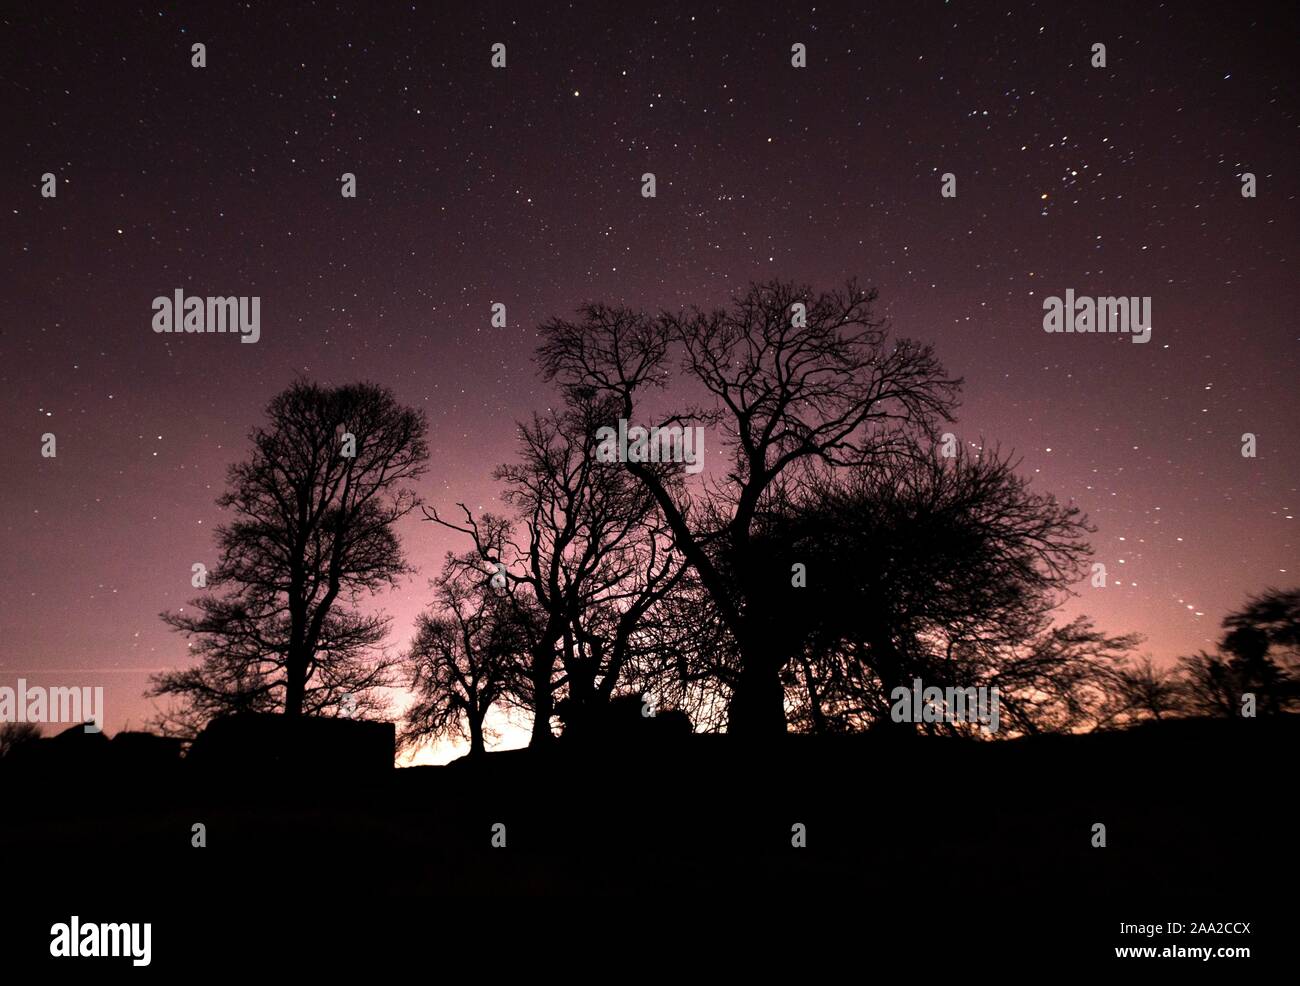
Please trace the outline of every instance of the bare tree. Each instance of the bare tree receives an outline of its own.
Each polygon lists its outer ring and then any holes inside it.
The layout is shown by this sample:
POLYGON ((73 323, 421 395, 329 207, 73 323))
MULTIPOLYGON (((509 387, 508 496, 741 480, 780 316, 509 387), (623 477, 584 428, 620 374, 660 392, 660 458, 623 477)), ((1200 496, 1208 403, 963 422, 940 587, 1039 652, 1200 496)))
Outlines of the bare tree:
POLYGON ((513 616, 503 597, 491 588, 489 576, 450 559, 438 581, 437 610, 419 616, 416 634, 407 658, 414 703, 406 712, 401 738, 403 746, 413 746, 430 739, 469 740, 471 757, 485 753, 485 719, 488 712, 506 693, 519 662, 519 651, 525 644, 514 623, 513 616))
POLYGON ((1136 634, 1109 636, 1097 630, 1087 617, 1079 617, 1069 623, 1045 631, 1027 642, 1007 647, 990 666, 986 684, 998 686, 1001 715, 1010 734, 1065 733, 1111 728, 1119 724, 1130 706, 1115 688, 1115 674, 1141 640, 1136 634))
POLYGON ((683 710, 698 731, 717 733, 726 730, 730 686, 739 662, 732 637, 692 569, 685 567, 673 588, 642 618, 635 632, 637 643, 625 679, 637 691, 653 694, 662 706, 683 710))
POLYGON ((668 314, 658 318, 601 304, 586 307, 577 322, 557 319, 545 324, 539 353, 546 376, 560 382, 571 400, 584 394, 613 399, 620 417, 643 426, 719 425, 725 438, 726 457, 704 489, 666 481, 670 473, 649 463, 628 461, 623 466, 649 490, 668 528, 735 641, 738 661, 729 707, 729 731, 750 736, 773 736, 786 731, 782 671, 792 655, 782 650, 774 630, 781 617, 756 604, 765 594, 754 533, 760 504, 772 487, 806 464, 860 465, 897 451, 910 433, 935 437, 935 423, 951 414, 959 381, 947 378, 929 347, 901 340, 890 346, 884 323, 870 312, 876 295, 851 283, 843 290, 814 296, 810 288, 775 282, 753 286, 724 310, 668 314), (648 391, 665 385, 670 351, 674 346, 681 352, 681 371, 711 398, 707 407, 660 415, 658 421, 635 421, 648 391), (718 562, 719 549, 731 556, 736 577, 726 578, 718 562))
POLYGON ((428 451, 423 413, 399 405, 390 391, 367 383, 328 388, 299 381, 273 399, 268 407, 269 424, 252 431, 253 456, 229 469, 229 489, 217 503, 236 512, 235 519, 217 531, 222 556, 207 585, 213 592, 192 602, 195 612, 163 613, 165 622, 198 642, 190 644, 202 659, 200 666, 155 675, 149 695, 175 697, 182 703, 163 718, 188 733, 217 714, 242 711, 281 712, 289 716, 382 709, 376 689, 390 683, 393 661, 374 652, 390 624, 383 615, 364 615, 353 608, 363 596, 394 584, 409 571, 392 525, 418 505, 417 496, 403 485, 423 474, 428 451))
POLYGON ((1222 657, 1201 651, 1194 655, 1179 658, 1179 669, 1185 684, 1190 711, 1203 716, 1218 717, 1233 717, 1240 714, 1243 689, 1228 661, 1222 657))
POLYGON ((1186 711, 1187 704, 1184 683, 1177 669, 1158 667, 1149 655, 1121 667, 1116 670, 1116 687, 1131 709, 1130 717, 1135 719, 1148 718, 1158 720, 1178 716, 1186 711))
POLYGON ((650 610, 671 590, 683 568, 646 492, 624 472, 597 460, 597 429, 609 421, 609 405, 578 398, 568 409, 537 416, 519 429, 520 459, 497 469, 494 477, 506 484, 505 499, 516 510, 516 522, 489 515, 476 519, 462 503, 463 525, 426 510, 428 518, 469 536, 475 551, 458 563, 491 571, 505 597, 513 603, 521 630, 530 640, 526 664, 511 692, 533 714, 533 744, 544 744, 554 737, 549 723, 559 694, 565 693, 573 717, 589 706, 608 702, 643 639, 637 633, 650 610))

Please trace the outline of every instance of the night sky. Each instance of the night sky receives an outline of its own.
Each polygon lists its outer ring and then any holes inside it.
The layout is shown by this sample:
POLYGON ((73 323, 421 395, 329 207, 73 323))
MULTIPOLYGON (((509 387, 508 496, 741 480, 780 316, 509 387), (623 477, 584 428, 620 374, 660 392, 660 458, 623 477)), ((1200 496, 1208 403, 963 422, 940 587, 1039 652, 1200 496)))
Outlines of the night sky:
MULTIPOLYGON (((1297 583, 1297 375, 1296 24, 1262 5, 1118 4, 1071 13, 1060 4, 643 5, 374 4, 352 13, 334 5, 6 5, 0 27, 4 324, 0 329, 4 480, 0 483, 0 683, 105 685, 108 731, 145 724, 147 673, 188 663, 185 641, 157 618, 193 598, 191 564, 215 565, 216 498, 269 398, 300 375, 329 384, 369 378, 428 413, 433 457, 421 490, 432 506, 500 509, 490 467, 512 456, 514 422, 553 400, 531 361, 539 322, 594 300, 654 309, 720 305, 750 281, 781 277, 828 289, 855 275, 878 288, 896 334, 928 341, 966 386, 955 434, 1016 449, 1037 486, 1082 506, 1099 529, 1092 541, 1111 578, 1104 591, 1083 583, 1064 613, 1089 612, 1108 633, 1139 632, 1161 662, 1214 644, 1223 615, 1266 586, 1297 583), (261 296, 261 339, 153 333, 151 300, 180 288, 191 294, 261 296), (1065 294, 1151 296, 1152 339, 1044 333, 1042 299, 1065 294), (508 327, 490 326, 491 303, 507 304, 508 327), (940 198, 942 173, 957 175, 957 198, 940 198), (57 434, 57 459, 39 455, 44 432, 57 434), (339 195, 343 172, 357 175, 357 198, 339 195), (1244 432, 1258 435, 1258 458, 1240 455, 1244 432), (507 45, 507 68, 489 66, 494 42, 507 45), (1241 196, 1241 173, 1257 175, 1257 198, 1241 196), (657 198, 641 197, 642 173, 656 174, 657 198), (1107 45, 1107 68, 1089 65, 1095 42, 1107 45), (807 68, 791 67, 793 43, 807 45, 807 68), (207 67, 191 67, 192 43, 206 44, 207 67), (41 198, 44 172, 57 176, 57 197, 41 198)), ((453 535, 411 517, 400 529, 419 574, 377 603, 396 619, 389 646, 403 647, 453 535)))

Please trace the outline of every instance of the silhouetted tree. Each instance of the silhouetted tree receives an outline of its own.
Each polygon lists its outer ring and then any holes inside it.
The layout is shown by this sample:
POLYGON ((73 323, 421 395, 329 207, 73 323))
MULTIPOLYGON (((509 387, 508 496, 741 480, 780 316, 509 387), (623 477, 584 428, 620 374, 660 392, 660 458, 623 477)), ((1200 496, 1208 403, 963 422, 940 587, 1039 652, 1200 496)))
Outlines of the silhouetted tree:
POLYGON ((1222 626, 1229 631, 1224 642, 1225 649, 1233 650, 1230 643, 1238 632, 1249 631, 1263 636, 1267 649, 1275 650, 1275 657, 1284 664, 1291 664, 1300 659, 1300 587, 1286 590, 1270 588, 1258 596, 1252 596, 1245 607, 1225 617, 1222 626))
MULTIPOLYGON (((764 608, 781 616, 773 639, 795 658, 786 670, 787 701, 801 729, 822 732, 860 729, 870 722, 888 723, 889 694, 918 678, 935 687, 992 686, 1020 646, 1043 642, 1061 596, 1078 576, 1089 550, 1085 537, 1090 529, 1078 509, 1031 490, 1012 459, 995 450, 957 449, 950 458, 913 445, 851 469, 821 470, 794 491, 765 498, 754 524, 764 608), (802 586, 790 574, 795 567, 802 569, 802 586)), ((948 724, 908 724, 907 729, 948 730, 948 724)))
POLYGON ((1295 708, 1300 701, 1300 596, 1300 589, 1282 590, 1271 588, 1259 596, 1251 597, 1243 608, 1226 616, 1222 624, 1226 632, 1219 645, 1219 655, 1201 653, 1180 660, 1192 708, 1203 715, 1233 717, 1242 715, 1244 695, 1254 695, 1256 715, 1272 715, 1295 708))
POLYGON ((488 572, 516 608, 518 620, 531 645, 512 695, 525 700, 533 719, 532 744, 543 744, 553 739, 550 723, 557 694, 565 694, 572 722, 589 706, 607 703, 643 641, 637 632, 680 575, 683 566, 659 520, 648 492, 627 474, 596 460, 597 429, 611 419, 608 403, 577 399, 565 410, 537 416, 519 429, 519 459, 496 470, 494 477, 506 484, 504 500, 516 510, 515 522, 489 515, 477 520, 463 504, 464 524, 455 524, 428 510, 428 518, 469 536, 476 550, 458 563, 488 572))
POLYGON ((1079 617, 1064 625, 1046 629, 1027 642, 1009 645, 999 650, 991 663, 985 684, 998 686, 1003 728, 1007 734, 1072 733, 1117 726, 1130 705, 1115 686, 1115 676, 1141 639, 1136 635, 1107 635, 1097 630, 1087 617, 1079 617))
POLYGON ((734 641, 693 570, 686 566, 676 584, 639 624, 636 630, 637 646, 626 678, 630 684, 657 697, 661 705, 683 711, 697 730, 717 733, 727 728, 728 683, 734 680, 739 661, 734 641))
POLYGON ((1179 671, 1185 683, 1189 711, 1199 715, 1217 717, 1232 717, 1240 715, 1242 690, 1227 660, 1221 657, 1202 652, 1179 659, 1179 671))
POLYGON ((782 671, 791 657, 775 632, 783 615, 760 604, 769 592, 755 535, 759 508, 767 492, 802 466, 817 462, 835 466, 861 465, 896 451, 910 433, 935 437, 935 422, 950 415, 959 381, 947 378, 930 348, 901 339, 890 347, 884 323, 870 311, 877 294, 850 283, 845 290, 814 295, 809 288, 775 282, 753 286, 727 309, 651 316, 621 308, 590 304, 576 321, 556 319, 545 324, 539 354, 545 376, 559 381, 570 401, 587 395, 613 399, 619 416, 640 427, 719 424, 727 452, 705 485, 669 484, 667 476, 680 479, 682 468, 666 471, 661 464, 627 461, 623 467, 649 490, 668 528, 734 640, 737 660, 729 704, 729 731, 748 736, 774 736, 786 731, 782 671), (638 421, 637 414, 648 414, 647 391, 664 386, 669 376, 669 352, 674 346, 681 354, 681 372, 712 399, 709 406, 638 421), (731 559, 732 575, 725 575, 718 560, 721 551, 731 559))
POLYGON ((1292 709, 1300 698, 1300 677, 1297 666, 1300 661, 1300 589, 1285 590, 1270 589, 1258 596, 1251 597, 1243 609, 1228 615, 1222 624, 1226 632, 1219 649, 1230 656, 1230 666, 1241 690, 1256 693, 1259 709, 1266 715, 1292 709))
POLYGON ((252 431, 253 456, 229 468, 229 489, 217 503, 236 512, 234 520, 217 531, 222 558, 207 582, 212 592, 191 603, 197 612, 164 613, 166 623, 198 641, 192 645, 202 659, 200 667, 161 673, 152 679, 150 695, 180 698, 180 707, 163 717, 188 732, 220 713, 281 712, 289 716, 345 711, 350 714, 383 707, 373 690, 390 682, 393 661, 373 653, 389 624, 383 615, 364 615, 351 608, 361 596, 392 585, 408 570, 393 525, 419 503, 414 493, 403 485, 423 474, 428 451, 423 413, 400 405, 389 390, 366 383, 329 388, 299 381, 273 399, 267 409, 269 424, 252 431))
POLYGON ((1149 655, 1140 660, 1131 662, 1117 669, 1115 675, 1116 687, 1119 694, 1128 706, 1129 717, 1134 719, 1149 718, 1158 720, 1183 714, 1188 709, 1184 682, 1177 669, 1157 667, 1149 655))
POLYGON ((485 719, 490 708, 506 694, 526 643, 516 629, 512 613, 505 599, 491 588, 490 579, 469 565, 455 564, 450 558, 437 582, 437 609, 419 616, 415 637, 406 660, 415 701, 405 714, 405 726, 401 735, 402 745, 411 746, 429 739, 469 740, 471 757, 485 753, 485 719))

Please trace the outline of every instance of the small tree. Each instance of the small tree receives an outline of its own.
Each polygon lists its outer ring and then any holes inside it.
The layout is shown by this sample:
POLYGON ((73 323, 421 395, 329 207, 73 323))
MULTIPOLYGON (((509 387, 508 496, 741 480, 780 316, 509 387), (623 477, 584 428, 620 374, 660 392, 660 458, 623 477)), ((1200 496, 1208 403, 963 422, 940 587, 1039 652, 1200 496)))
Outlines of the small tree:
POLYGON ((1087 617, 1078 617, 1067 624, 1050 628, 1026 644, 1008 647, 993 660, 988 684, 998 686, 1002 717, 1008 734, 1067 733, 1116 727, 1130 706, 1115 688, 1115 674, 1141 640, 1136 634, 1109 636, 1096 629, 1087 617))
POLYGON ((469 740, 471 757, 485 754, 485 718, 490 708, 506 694, 526 643, 513 623, 509 604, 490 586, 490 575, 480 573, 476 579, 474 567, 449 561, 437 583, 439 610, 419 616, 416 635, 406 660, 410 673, 410 687, 417 697, 406 713, 401 742, 408 747, 432 739, 469 740))
POLYGON ((1180 672, 1185 683, 1189 709, 1199 715, 1218 717, 1234 717, 1240 713, 1242 689, 1228 662, 1220 656, 1202 652, 1179 659, 1180 672))
POLYGON ((1157 667, 1149 655, 1120 667, 1115 672, 1116 688, 1128 707, 1130 718, 1151 718, 1157 720, 1179 715, 1187 709, 1184 684, 1176 669, 1157 667))

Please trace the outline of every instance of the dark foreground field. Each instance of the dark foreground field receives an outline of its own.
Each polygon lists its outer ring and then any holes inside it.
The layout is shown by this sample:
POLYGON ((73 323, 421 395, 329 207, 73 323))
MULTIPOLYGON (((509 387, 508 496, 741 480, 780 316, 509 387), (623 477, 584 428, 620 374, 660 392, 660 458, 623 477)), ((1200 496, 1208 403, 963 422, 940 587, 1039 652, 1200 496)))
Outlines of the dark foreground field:
POLYGON ((184 914, 215 913, 243 935, 274 924, 282 903, 305 901, 316 932, 384 923, 384 914, 424 915, 434 922, 537 906, 501 900, 516 895, 581 895, 641 899, 673 927, 693 913, 763 907, 797 921, 824 907, 854 917, 862 949, 892 948, 899 940, 981 938, 1004 950, 1051 946, 1067 962, 1113 957, 1113 946, 1152 944, 1152 939, 1119 935, 1120 923, 1253 922, 1249 936, 1184 938, 1182 944, 1254 944, 1256 964, 1277 945, 1284 902, 1293 900, 1293 798, 1299 721, 1158 722, 1124 733, 980 743, 870 735, 832 739, 793 737, 767 750, 749 751, 716 736, 694 736, 670 746, 603 756, 566 750, 489 754, 481 763, 404 769, 365 779, 300 772, 277 780, 205 775, 181 767, 149 774, 10 771, 0 775, 5 880, 14 929, 38 929, 49 915, 130 913, 184 924, 184 914), (191 848, 193 824, 206 826, 207 849, 191 848), (1093 824, 1105 824, 1106 847, 1093 847, 1093 824), (806 831, 806 849, 791 845, 796 824, 806 831))

